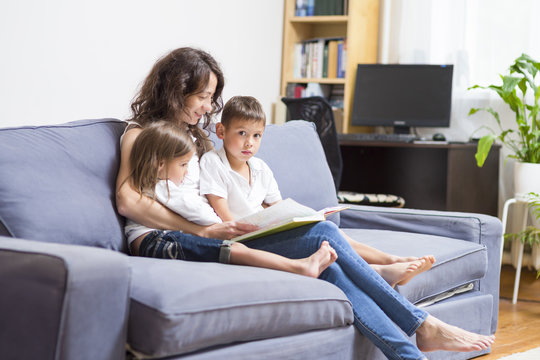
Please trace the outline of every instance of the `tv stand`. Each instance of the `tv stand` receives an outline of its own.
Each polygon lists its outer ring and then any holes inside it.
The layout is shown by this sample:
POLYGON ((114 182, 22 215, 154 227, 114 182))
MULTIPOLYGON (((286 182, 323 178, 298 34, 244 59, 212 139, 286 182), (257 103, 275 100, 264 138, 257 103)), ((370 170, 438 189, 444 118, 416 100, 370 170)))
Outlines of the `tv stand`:
POLYGON ((366 142, 341 139, 340 143, 344 166, 340 190, 367 193, 385 193, 398 195, 405 199, 405 207, 411 208, 470 212, 475 212, 497 216, 498 200, 499 146, 494 146, 482 168, 478 168, 475 161, 476 143, 440 143, 366 142))

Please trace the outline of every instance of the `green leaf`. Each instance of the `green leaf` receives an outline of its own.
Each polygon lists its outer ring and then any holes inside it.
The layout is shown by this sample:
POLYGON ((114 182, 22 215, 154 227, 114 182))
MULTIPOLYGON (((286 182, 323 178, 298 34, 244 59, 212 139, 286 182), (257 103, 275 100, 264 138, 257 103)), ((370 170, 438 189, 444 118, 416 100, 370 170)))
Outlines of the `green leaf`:
POLYGON ((492 134, 489 134, 484 136, 479 140, 476 154, 475 155, 478 167, 482 167, 483 166, 491 148, 494 141, 495 141, 496 137, 496 136, 492 134))
POLYGON ((522 77, 504 76, 503 77, 503 84, 502 89, 504 93, 509 93, 513 92, 515 88, 520 82, 523 78, 522 77))
POLYGON ((527 82, 526 78, 522 78, 519 82, 519 84, 518 85, 524 97, 526 95, 527 89, 527 82))

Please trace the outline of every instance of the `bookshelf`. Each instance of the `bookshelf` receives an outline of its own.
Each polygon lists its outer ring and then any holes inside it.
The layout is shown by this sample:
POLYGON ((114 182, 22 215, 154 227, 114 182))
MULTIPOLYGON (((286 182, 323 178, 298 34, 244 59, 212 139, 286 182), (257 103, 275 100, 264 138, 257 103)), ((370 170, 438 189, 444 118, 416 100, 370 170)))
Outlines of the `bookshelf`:
POLYGON ((377 63, 378 38, 379 0, 346 0, 348 7, 347 15, 341 15, 295 16, 296 0, 285 0, 282 59, 282 74, 280 91, 282 96, 286 96, 287 84, 299 84, 316 83, 343 86, 343 122, 342 133, 366 131, 362 128, 349 125, 353 101, 356 71, 356 64, 361 63, 377 63), (344 78, 295 77, 295 45, 303 41, 319 38, 345 38, 347 52, 344 66, 345 74, 344 78))

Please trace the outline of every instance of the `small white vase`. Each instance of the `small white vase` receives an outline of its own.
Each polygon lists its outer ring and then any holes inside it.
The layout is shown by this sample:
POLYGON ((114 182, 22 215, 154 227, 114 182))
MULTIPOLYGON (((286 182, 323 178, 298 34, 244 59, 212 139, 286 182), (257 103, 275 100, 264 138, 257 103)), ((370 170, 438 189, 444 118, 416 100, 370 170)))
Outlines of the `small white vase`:
POLYGON ((514 195, 517 200, 525 201, 529 200, 527 194, 531 192, 535 193, 540 194, 540 164, 534 163, 515 162, 514 167, 514 195))

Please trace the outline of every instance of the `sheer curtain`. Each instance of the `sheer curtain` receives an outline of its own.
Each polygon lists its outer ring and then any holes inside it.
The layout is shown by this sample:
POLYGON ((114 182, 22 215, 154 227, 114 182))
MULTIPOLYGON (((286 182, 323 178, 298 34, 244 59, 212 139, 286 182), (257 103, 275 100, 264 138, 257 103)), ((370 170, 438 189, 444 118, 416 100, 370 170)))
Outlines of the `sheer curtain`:
MULTIPOLYGON (((496 123, 488 113, 478 113, 471 117, 467 115, 471 107, 482 107, 491 106, 499 112, 504 127, 515 127, 515 116, 502 101, 492 92, 484 90, 466 90, 473 85, 501 84, 499 74, 507 74, 508 68, 512 61, 522 53, 526 53, 540 61, 540 42, 538 38, 540 31, 540 1, 529 0, 382 0, 381 8, 379 63, 403 63, 454 64, 454 74, 451 125, 449 129, 418 129, 419 134, 428 136, 435 132, 443 132, 449 140, 466 141, 482 124, 496 129, 496 123)), ((508 150, 502 147, 501 154, 499 185, 499 214, 502 210, 504 201, 513 197, 513 161, 507 159, 508 150)), ((524 264, 538 269, 540 265, 540 247, 535 245, 524 257, 524 264)), ((504 263, 517 263, 517 245, 513 243, 510 250, 509 243, 505 247, 504 263)), ((508 230, 513 232, 520 220, 511 218, 508 230)), ((481 131, 475 135, 483 135, 481 131)))
MULTIPOLYGON (((473 85, 501 84, 498 74, 504 74, 513 60, 522 53, 526 53, 536 59, 540 59, 540 1, 532 0, 383 0, 381 9, 379 63, 401 63, 454 64, 454 74, 451 124, 450 129, 418 129, 419 134, 428 136, 436 132, 443 132, 449 140, 465 141, 483 124, 495 128, 495 121, 486 113, 479 113, 469 117, 467 115, 471 107, 491 106, 499 111, 504 124, 509 127, 514 125, 514 114, 507 109, 505 104, 490 92, 482 90, 466 90, 473 85)), ((499 180, 500 204, 513 196, 512 166, 511 162, 501 161, 501 175, 499 180)), ((502 148, 503 160, 508 152, 502 148)))

